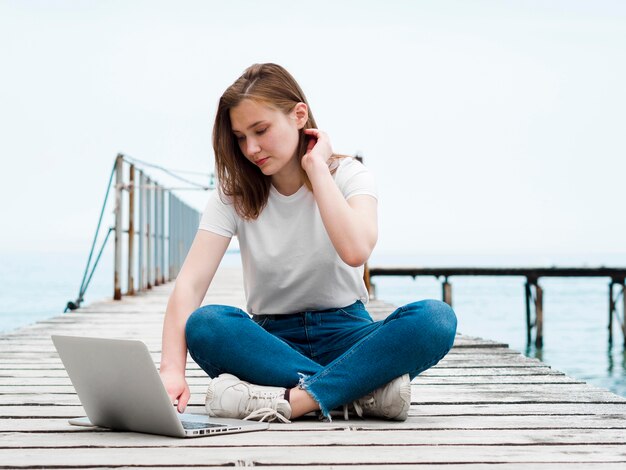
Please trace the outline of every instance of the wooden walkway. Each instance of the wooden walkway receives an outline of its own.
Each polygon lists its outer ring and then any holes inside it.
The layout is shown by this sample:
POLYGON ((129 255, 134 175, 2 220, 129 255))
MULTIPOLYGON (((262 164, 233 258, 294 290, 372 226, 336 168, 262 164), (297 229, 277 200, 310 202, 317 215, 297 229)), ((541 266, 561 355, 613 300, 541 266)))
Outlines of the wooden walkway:
MULTIPOLYGON (((321 423, 308 418, 289 424, 272 424, 270 431, 190 439, 183 439, 71 427, 66 419, 85 414, 49 338, 52 333, 142 339, 159 361, 162 317, 171 284, 155 288, 148 294, 126 298, 120 302, 106 301, 0 336, 0 468, 94 468, 135 467, 160 468, 236 466, 293 467, 352 469, 356 466, 379 468, 520 468, 626 469, 626 399, 571 378, 534 359, 525 358, 503 344, 459 335, 452 352, 438 365, 413 381, 410 418, 404 423, 358 420, 321 423)), ((242 306, 244 302, 239 269, 220 269, 206 301, 242 306)), ((207 377, 193 362, 188 362, 188 375, 192 393, 190 412, 201 412, 207 377)), ((390 312, 391 306, 375 301, 369 305, 373 315, 380 319, 390 312)))

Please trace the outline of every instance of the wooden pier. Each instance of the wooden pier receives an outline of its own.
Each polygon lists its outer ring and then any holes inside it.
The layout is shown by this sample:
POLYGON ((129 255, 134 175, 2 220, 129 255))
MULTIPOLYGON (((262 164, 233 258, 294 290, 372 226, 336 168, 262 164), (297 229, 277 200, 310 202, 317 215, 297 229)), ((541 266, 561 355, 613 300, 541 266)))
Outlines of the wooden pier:
POLYGON ((406 267, 376 267, 366 270, 365 282, 370 292, 375 292, 375 287, 371 278, 378 276, 409 276, 414 279, 419 276, 433 276, 437 278, 442 278, 442 300, 452 306, 452 285, 448 279, 453 276, 460 276, 521 277, 525 278, 526 329, 527 345, 532 343, 532 329, 536 330, 534 343, 537 348, 543 347, 543 325, 544 321, 543 302, 543 290, 539 283, 539 278, 566 278, 581 277, 604 278, 608 279, 609 310, 608 315, 608 342, 612 345, 614 321, 621 328, 624 348, 626 348, 626 268, 599 267, 595 268, 551 267, 500 267, 496 268, 476 267, 444 267, 428 268, 406 267), (622 305, 621 316, 618 307, 620 297, 622 305), (531 313, 534 309, 534 319, 531 313))
MULTIPOLYGON (((296 467, 350 469, 357 467, 384 468, 490 468, 549 469, 626 468, 626 399, 567 376, 534 359, 527 358, 497 342, 459 335, 449 355, 438 365, 413 381, 410 417, 403 423, 357 419, 324 423, 305 418, 290 424, 272 424, 269 431, 189 439, 183 439, 69 426, 67 419, 85 414, 49 338, 52 333, 139 339, 145 341, 158 364, 162 319, 171 284, 164 284, 140 295, 124 297, 122 301, 104 301, 0 336, 0 468, 103 468, 126 467, 161 468, 243 466, 262 466, 275 469, 296 467)), ((220 268, 205 302, 243 306, 244 302, 240 269, 220 268)), ((187 373, 192 392, 190 412, 203 412, 203 397, 208 377, 190 360, 187 373)), ((393 307, 375 300, 369 307, 374 317, 384 318, 393 307)))

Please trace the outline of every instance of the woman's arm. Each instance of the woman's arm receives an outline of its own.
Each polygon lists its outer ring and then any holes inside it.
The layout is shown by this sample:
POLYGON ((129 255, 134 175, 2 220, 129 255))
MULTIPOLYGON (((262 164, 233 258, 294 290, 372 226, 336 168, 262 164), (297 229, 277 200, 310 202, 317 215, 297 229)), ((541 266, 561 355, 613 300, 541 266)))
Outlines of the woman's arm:
POLYGON ((356 195, 346 201, 343 195, 337 186, 328 168, 327 161, 332 154, 332 150, 326 134, 315 129, 306 129, 306 133, 314 137, 308 147, 307 153, 302 159, 302 165, 311 182, 314 194, 324 225, 334 247, 343 261, 349 265, 355 267, 363 265, 369 257, 377 241, 378 232, 377 219, 377 199, 367 195, 356 195))
POLYGON ((189 389, 185 380, 185 372, 187 353, 187 347, 185 337, 185 326, 188 318, 200 305, 229 244, 230 238, 219 235, 203 230, 198 230, 178 276, 167 305, 163 328, 160 374, 172 402, 178 401, 178 411, 183 412, 189 399, 189 389))

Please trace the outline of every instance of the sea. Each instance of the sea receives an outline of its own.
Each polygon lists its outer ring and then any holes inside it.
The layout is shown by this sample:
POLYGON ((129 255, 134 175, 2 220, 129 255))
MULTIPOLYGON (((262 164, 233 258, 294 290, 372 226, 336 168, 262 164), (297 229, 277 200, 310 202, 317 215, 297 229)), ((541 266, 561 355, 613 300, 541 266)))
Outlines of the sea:
MULTIPOLYGON (((621 330, 615 324, 612 345, 608 340, 608 279, 584 278, 540 278, 544 293, 544 346, 540 350, 526 344, 524 279, 512 277, 458 277, 449 278, 453 288, 453 306, 458 318, 458 330, 464 334, 505 342, 513 349, 528 356, 538 358, 557 370, 626 397, 626 354, 621 330)), ((88 257, 81 253, 0 253, 0 334, 58 315, 62 315, 67 302, 76 300, 88 257)), ((369 266, 452 267, 600 267, 626 267, 626 254, 537 256, 437 255, 374 255, 369 266)), ((428 298, 441 299, 441 282, 433 277, 393 277, 381 276, 373 278, 378 298, 399 306, 414 301, 428 298)), ((112 296, 112 253, 105 252, 93 276, 85 297, 85 304, 112 296)), ((239 253, 228 252, 224 264, 235 266, 239 264, 239 253)))

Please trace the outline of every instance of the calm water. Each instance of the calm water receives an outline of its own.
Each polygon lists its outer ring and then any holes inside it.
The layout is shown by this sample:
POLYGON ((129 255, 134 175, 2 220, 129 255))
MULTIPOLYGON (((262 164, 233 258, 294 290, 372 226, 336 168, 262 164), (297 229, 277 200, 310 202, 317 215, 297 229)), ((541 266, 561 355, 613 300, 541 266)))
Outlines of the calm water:
MULTIPOLYGON (((538 357, 556 369, 626 397, 626 358, 620 331, 615 327, 613 347, 609 349, 607 328, 608 312, 608 279, 545 279, 540 281, 544 291, 544 348, 540 351, 525 348, 525 326, 524 278, 491 278, 453 277, 453 304, 459 320, 459 332, 506 342, 514 349, 533 357, 538 357)), ((0 333, 62 313, 66 302, 76 297, 86 261, 85 254, 32 254, 2 254, 0 260, 0 333)), ((561 266, 626 266, 626 257, 569 258, 551 259, 464 257, 408 257, 374 256, 370 264, 376 266, 550 266, 555 264, 561 266)), ((441 299, 441 285, 435 278, 374 277, 378 297, 398 305, 425 298, 441 299)), ((86 303, 111 296, 112 288, 112 255, 105 253, 86 296, 86 303)), ((225 261, 231 265, 237 264, 238 254, 230 254, 225 261)))
MULTIPOLYGON (((61 314, 69 300, 76 300, 87 259, 87 254, 66 253, 1 253, 0 258, 0 333, 47 318, 61 314)), ((85 298, 86 304, 112 295, 112 253, 104 253, 85 298)))

